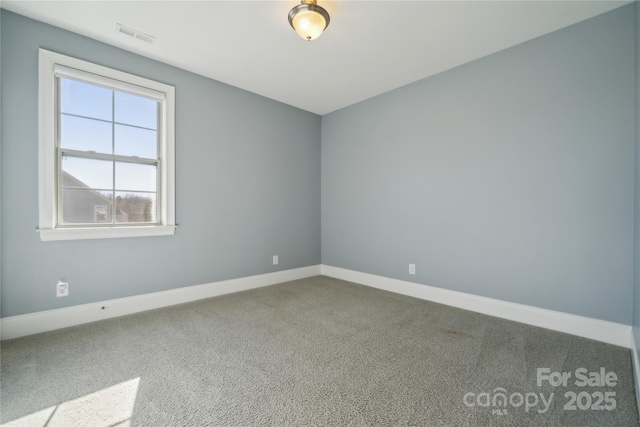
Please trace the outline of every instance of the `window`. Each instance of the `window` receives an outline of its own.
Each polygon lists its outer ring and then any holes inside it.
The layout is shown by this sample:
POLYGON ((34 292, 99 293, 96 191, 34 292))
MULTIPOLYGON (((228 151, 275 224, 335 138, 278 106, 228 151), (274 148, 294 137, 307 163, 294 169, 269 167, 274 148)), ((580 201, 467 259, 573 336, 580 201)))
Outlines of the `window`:
POLYGON ((99 222, 101 223, 110 222, 108 218, 110 218, 108 216, 107 205, 95 205, 94 208, 94 220, 97 224, 99 222))
POLYGON ((165 235, 172 235, 175 229, 174 148, 174 87, 41 49, 40 54, 40 217, 39 232, 42 240, 54 240, 165 235))

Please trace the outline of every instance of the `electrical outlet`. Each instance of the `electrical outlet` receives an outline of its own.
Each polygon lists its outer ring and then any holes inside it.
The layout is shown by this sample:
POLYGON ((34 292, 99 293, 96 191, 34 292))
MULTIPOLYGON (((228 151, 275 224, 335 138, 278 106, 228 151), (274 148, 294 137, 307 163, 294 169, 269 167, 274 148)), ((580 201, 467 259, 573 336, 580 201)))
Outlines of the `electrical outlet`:
POLYGON ((274 255, 273 258, 273 265, 277 265, 279 262, 278 256, 276 255, 274 255))
POLYGON ((409 264, 409 274, 414 275, 415 275, 416 271, 415 270, 415 264, 409 264))
POLYGON ((59 297, 65 297, 69 295, 69 283, 70 282, 66 281, 59 280, 57 284, 56 285, 56 296, 59 297))

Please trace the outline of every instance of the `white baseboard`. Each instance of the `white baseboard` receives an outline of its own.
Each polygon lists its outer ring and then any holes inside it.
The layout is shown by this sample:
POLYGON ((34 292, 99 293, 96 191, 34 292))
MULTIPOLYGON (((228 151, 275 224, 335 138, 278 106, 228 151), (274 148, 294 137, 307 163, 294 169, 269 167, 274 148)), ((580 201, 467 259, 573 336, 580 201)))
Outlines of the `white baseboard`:
POLYGON ((484 297, 469 294, 360 272, 321 264, 321 273, 324 275, 380 289, 442 304, 544 328, 591 339, 631 349, 631 326, 582 316, 484 297))
POLYGON ((540 308, 418 284, 326 265, 317 265, 193 286, 52 310, 5 318, 0 321, 1 339, 5 340, 149 310, 261 287, 322 274, 328 276, 388 291, 519 322, 575 335, 632 349, 636 377, 640 385, 640 365, 631 326, 540 308))
POLYGON ((2 319, 0 323, 1 335, 2 340, 10 339, 77 325, 169 306, 241 291, 262 287, 284 282, 320 275, 320 265, 306 267, 198 285, 123 298, 22 315, 14 316, 2 319))
POLYGON ((638 408, 638 412, 640 415, 640 362, 638 352, 638 342, 636 342, 635 335, 632 326, 631 335, 631 348, 633 369, 635 386, 636 394, 636 403, 638 408))

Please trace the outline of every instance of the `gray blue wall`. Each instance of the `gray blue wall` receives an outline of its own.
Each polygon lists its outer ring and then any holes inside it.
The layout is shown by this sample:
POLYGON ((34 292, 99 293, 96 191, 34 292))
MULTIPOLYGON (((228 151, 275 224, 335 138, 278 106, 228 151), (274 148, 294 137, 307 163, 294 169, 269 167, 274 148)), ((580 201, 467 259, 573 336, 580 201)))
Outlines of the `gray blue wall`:
POLYGON ((322 117, 322 263, 448 289, 631 325, 633 288, 635 20, 633 4, 322 117), (408 263, 416 263, 417 275, 408 275, 408 263))
MULTIPOLYGON (((635 347, 631 350, 635 352, 634 357, 635 360, 640 360, 640 354, 638 354, 638 348, 640 348, 640 5, 636 1, 635 6, 636 41, 635 48, 636 69, 635 82, 635 94, 636 98, 635 111, 636 128, 635 141, 635 204, 634 227, 634 248, 633 253, 634 277, 633 300, 633 318, 632 327, 635 347)), ((640 413, 640 392, 637 387, 640 385, 640 373, 636 371, 634 366, 636 385, 636 395, 639 411, 640 413)))
MULTIPOLYGON (((634 281, 633 330, 636 346, 640 347, 640 4, 635 3, 636 41, 635 51, 636 65, 636 84, 635 88, 636 102, 636 112, 635 116, 636 122, 635 149, 635 196, 634 237, 634 281)), ((636 391, 640 409, 640 390, 636 391)), ((635 354, 636 358, 640 360, 640 354, 635 354)), ((636 378, 640 378, 640 373, 636 372, 636 378)))
POLYGON ((320 117, 238 89, 3 10, 1 16, 2 165, 2 231, 2 317, 10 316, 293 268, 320 264, 320 117), (40 47, 176 86, 177 229, 176 236, 51 242, 41 242, 36 229, 38 222, 38 51, 40 47), (67 278, 71 284, 69 298, 56 298, 54 285, 59 278, 67 278), (272 267, 272 255, 279 255, 279 265, 272 267))

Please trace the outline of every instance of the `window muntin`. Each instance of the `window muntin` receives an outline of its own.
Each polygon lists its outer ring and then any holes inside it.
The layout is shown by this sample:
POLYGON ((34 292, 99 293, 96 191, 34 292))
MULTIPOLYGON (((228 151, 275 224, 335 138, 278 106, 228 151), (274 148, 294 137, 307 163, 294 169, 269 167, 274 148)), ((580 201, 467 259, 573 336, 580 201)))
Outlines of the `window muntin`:
POLYGON ((48 51, 40 48, 40 126, 39 175, 40 211, 39 232, 42 240, 57 240, 114 237, 173 235, 175 228, 174 113, 174 88, 168 85, 48 51))

